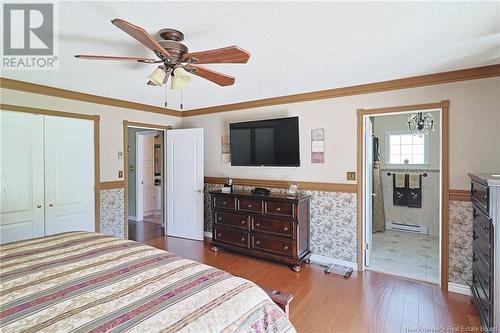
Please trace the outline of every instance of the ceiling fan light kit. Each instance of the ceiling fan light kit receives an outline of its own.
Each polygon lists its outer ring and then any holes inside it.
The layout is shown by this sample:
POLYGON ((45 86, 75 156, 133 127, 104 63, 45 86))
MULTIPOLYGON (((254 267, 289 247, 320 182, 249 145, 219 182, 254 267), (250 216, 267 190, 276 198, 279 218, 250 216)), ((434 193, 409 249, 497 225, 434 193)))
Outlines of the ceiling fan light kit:
POLYGON ((191 79, 185 70, 181 67, 177 67, 173 72, 173 73, 171 77, 171 89, 175 90, 184 88, 189 83, 191 79))
POLYGON ((156 86, 162 86, 166 76, 165 67, 163 66, 157 66, 159 67, 155 69, 153 73, 148 76, 149 79, 151 83, 156 86))
POLYGON ((144 29, 121 19, 112 19, 112 24, 125 32, 155 53, 157 59, 141 57, 125 57, 90 55, 75 55, 75 58, 91 60, 125 60, 148 64, 162 64, 152 74, 148 76, 149 80, 146 85, 155 86, 161 86, 168 82, 169 77, 172 77, 171 89, 181 89, 189 83, 191 79, 187 73, 188 72, 208 80, 222 86, 228 86, 234 84, 235 78, 229 75, 224 74, 199 65, 199 64, 222 63, 246 63, 250 57, 249 52, 236 46, 232 46, 216 49, 190 53, 187 46, 181 43, 184 39, 184 33, 175 29, 161 29, 158 34, 162 40, 157 41, 144 29))

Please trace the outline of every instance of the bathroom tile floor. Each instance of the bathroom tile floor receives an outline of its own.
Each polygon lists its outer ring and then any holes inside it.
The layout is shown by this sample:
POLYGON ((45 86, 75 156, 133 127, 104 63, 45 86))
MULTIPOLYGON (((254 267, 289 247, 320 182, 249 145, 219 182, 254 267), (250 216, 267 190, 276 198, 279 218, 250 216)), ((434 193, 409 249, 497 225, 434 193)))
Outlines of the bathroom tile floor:
POLYGON ((439 283, 439 237, 396 231, 387 231, 379 232, 373 234, 372 260, 369 269, 380 272, 401 276, 433 283, 439 283))

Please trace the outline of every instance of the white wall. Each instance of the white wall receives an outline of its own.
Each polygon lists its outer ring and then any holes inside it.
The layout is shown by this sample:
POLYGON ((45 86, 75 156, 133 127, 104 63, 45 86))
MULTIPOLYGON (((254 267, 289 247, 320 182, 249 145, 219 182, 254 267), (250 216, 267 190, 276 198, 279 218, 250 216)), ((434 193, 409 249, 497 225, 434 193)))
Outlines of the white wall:
POLYGON ((100 115, 100 175, 101 181, 112 181, 121 180, 118 177, 118 171, 123 169, 123 159, 118 159, 118 152, 123 150, 123 120, 162 125, 170 125, 176 128, 181 127, 181 122, 182 118, 154 113, 90 103, 48 96, 17 91, 0 88, 1 103, 5 104, 9 104, 68 112, 96 115, 100 115))
POLYGON ((200 127, 205 128, 205 176, 228 176, 238 178, 249 178, 295 180, 342 183, 349 183, 345 179, 346 171, 356 171, 356 145, 357 135, 356 112, 358 108, 375 108, 437 102, 450 99, 450 189, 469 189, 468 171, 500 172, 500 92, 500 77, 491 78, 361 95, 236 111, 184 118, 182 124, 183 128, 200 127), (232 167, 228 164, 221 163, 220 150, 220 136, 228 133, 228 124, 232 122, 280 117, 299 116, 300 127, 301 167, 295 168, 245 167, 232 167), (310 164, 310 130, 316 128, 325 128, 325 164, 310 164))

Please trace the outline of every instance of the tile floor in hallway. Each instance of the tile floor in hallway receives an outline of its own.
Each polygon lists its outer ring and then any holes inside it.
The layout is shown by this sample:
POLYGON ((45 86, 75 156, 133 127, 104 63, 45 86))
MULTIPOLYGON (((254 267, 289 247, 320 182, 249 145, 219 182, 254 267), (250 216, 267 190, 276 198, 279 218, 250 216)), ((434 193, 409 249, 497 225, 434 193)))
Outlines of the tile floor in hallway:
POLYGON ((434 283, 439 283, 439 238, 434 236, 416 234, 405 232, 387 230, 382 232, 373 233, 373 243, 372 257, 370 269, 376 271, 434 283))

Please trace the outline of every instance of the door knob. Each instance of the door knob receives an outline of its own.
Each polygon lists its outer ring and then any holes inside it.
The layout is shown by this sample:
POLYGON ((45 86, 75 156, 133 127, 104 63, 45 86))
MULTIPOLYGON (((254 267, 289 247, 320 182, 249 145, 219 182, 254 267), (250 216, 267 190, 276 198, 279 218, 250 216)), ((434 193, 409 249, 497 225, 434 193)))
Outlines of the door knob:
POLYGON ((49 203, 49 207, 53 207, 53 204, 51 203, 49 203))

